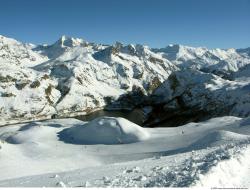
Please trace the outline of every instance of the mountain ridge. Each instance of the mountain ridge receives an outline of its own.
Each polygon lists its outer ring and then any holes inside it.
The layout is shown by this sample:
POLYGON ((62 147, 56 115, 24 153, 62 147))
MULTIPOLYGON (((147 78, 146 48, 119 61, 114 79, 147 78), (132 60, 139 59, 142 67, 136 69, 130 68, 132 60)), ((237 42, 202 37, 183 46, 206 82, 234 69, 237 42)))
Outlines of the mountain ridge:
MULTIPOLYGON (((187 46, 177 45, 171 45, 164 48, 157 49, 142 45, 124 44, 117 42, 112 45, 105 45, 88 42, 82 39, 63 36, 59 38, 56 42, 50 45, 35 45, 22 43, 10 38, 0 36, 0 105, 1 123, 5 124, 14 120, 27 120, 43 118, 60 117, 68 117, 73 115, 86 114, 98 109, 102 109, 109 105, 109 109, 132 109, 137 106, 143 107, 148 102, 152 103, 151 96, 157 88, 161 88, 161 85, 168 79, 171 74, 179 71, 194 70, 212 75, 216 75, 217 78, 206 81, 212 84, 214 80, 223 80, 235 81, 244 70, 244 77, 248 77, 248 66, 250 63, 249 48, 243 49, 214 49, 210 50, 203 47, 196 48, 187 46), (139 93, 142 97, 139 104, 138 99, 139 93)), ((237 88, 241 87, 241 83, 229 82, 237 88)), ((233 113, 238 116, 242 110, 233 113)))

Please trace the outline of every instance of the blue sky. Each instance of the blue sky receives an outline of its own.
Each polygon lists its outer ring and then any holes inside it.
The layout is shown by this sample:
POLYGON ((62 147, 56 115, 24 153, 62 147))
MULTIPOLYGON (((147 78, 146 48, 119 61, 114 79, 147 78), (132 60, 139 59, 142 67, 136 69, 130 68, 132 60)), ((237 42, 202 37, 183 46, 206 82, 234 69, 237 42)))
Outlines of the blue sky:
POLYGON ((80 37, 92 42, 112 44, 116 41, 120 41, 126 43, 139 43, 148 45, 152 47, 163 47, 170 43, 174 43, 195 46, 206 46, 210 48, 229 48, 233 47, 237 48, 250 46, 250 0, 66 0, 0 0, 0 34, 7 36, 12 37, 24 42, 31 42, 36 44, 43 43, 51 44, 64 34, 69 36, 80 37))

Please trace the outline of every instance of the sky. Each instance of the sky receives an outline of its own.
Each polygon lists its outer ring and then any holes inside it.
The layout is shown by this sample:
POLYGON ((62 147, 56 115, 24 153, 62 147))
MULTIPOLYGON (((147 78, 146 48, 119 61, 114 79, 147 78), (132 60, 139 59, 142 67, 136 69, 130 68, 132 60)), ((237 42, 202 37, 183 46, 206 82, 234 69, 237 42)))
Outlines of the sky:
POLYGON ((199 46, 211 48, 241 48, 250 47, 250 0, 0 0, 0 34, 5 36, 14 38, 23 42, 30 42, 36 44, 52 44, 62 35, 82 38, 90 42, 109 44, 113 44, 117 41, 125 43, 140 44, 148 45, 151 47, 164 47, 169 44, 180 44, 198 47, 199 46))

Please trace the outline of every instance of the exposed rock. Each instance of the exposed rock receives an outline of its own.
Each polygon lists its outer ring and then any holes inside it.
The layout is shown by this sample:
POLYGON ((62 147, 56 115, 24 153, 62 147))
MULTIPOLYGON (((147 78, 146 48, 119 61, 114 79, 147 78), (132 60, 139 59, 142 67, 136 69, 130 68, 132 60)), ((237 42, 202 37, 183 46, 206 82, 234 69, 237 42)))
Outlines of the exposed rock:
POLYGON ((30 86, 32 88, 36 88, 40 86, 40 82, 39 81, 35 81, 31 83, 30 86))
POLYGON ((151 106, 154 106, 150 114, 148 112, 146 124, 151 125, 165 120, 172 120, 179 117, 187 117, 189 121, 196 121, 210 118, 211 117, 225 115, 232 115, 244 117, 250 114, 249 105, 250 107, 250 88, 245 88, 250 85, 250 81, 247 83, 236 82, 232 83, 217 76, 210 74, 204 73, 194 70, 183 70, 171 74, 168 79, 160 86, 156 89, 152 96, 153 101, 151 106), (241 113, 237 111, 241 109, 241 113))
POLYGON ((9 93, 5 92, 7 93, 3 93, 2 92, 1 97, 15 97, 16 95, 12 93, 9 93))

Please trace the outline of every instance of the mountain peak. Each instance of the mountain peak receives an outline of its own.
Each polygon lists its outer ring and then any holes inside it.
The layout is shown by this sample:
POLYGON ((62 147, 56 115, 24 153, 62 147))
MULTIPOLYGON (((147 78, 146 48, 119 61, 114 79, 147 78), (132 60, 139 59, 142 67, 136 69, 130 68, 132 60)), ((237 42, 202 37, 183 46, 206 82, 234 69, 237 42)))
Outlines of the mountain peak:
POLYGON ((182 45, 178 44, 170 44, 165 47, 173 47, 171 48, 176 47, 180 47, 182 45))
POLYGON ((22 43, 12 38, 1 35, 0 36, 0 41, 1 41, 5 44, 15 44, 22 43))
POLYGON ((64 35, 63 34, 55 44, 60 46, 61 47, 73 47, 82 45, 82 44, 86 42, 83 39, 79 38, 75 38, 64 35))

